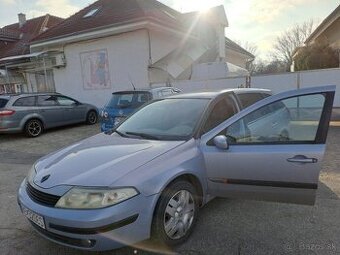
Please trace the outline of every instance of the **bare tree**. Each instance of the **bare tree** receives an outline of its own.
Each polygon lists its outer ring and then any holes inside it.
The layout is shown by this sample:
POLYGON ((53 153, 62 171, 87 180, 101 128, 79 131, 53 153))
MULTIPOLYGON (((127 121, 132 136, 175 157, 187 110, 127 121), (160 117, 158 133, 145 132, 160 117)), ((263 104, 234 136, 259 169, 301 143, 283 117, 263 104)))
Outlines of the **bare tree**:
POLYGON ((244 42, 238 41, 235 42, 238 44, 247 51, 256 57, 258 54, 258 49, 257 45, 254 44, 254 43, 247 41, 244 42))
POLYGON ((282 62, 286 64, 286 69, 288 72, 293 60, 292 58, 295 49, 302 46, 307 38, 310 36, 313 31, 316 23, 312 20, 303 23, 295 25, 294 27, 288 30, 276 38, 276 42, 274 45, 274 49, 272 53, 272 58, 282 62))

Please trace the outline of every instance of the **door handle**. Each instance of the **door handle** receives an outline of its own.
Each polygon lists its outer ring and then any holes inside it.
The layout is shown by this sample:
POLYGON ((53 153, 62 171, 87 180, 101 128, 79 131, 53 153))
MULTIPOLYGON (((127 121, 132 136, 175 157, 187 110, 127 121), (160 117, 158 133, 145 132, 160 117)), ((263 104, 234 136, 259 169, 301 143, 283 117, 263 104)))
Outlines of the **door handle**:
POLYGON ((319 161, 315 158, 309 158, 303 155, 297 155, 292 158, 288 158, 287 161, 293 163, 316 163, 319 161))

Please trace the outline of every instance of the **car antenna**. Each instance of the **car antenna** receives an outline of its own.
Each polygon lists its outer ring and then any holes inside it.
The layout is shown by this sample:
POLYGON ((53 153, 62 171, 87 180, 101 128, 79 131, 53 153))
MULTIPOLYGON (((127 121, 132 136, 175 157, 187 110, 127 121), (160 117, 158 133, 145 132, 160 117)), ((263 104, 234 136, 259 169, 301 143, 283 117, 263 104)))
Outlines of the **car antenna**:
POLYGON ((129 74, 128 73, 129 80, 135 92, 136 88, 133 82, 132 81, 132 80, 129 74))

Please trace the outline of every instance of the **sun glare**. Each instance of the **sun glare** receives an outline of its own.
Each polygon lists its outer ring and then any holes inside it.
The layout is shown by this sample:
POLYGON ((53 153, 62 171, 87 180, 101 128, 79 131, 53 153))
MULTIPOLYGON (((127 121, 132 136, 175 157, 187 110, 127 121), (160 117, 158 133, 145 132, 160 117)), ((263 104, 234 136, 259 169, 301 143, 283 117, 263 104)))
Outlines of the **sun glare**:
POLYGON ((197 11, 204 12, 214 6, 219 5, 220 1, 218 0, 184 0, 186 1, 180 0, 181 1, 180 3, 182 11, 186 12, 191 11, 197 11))

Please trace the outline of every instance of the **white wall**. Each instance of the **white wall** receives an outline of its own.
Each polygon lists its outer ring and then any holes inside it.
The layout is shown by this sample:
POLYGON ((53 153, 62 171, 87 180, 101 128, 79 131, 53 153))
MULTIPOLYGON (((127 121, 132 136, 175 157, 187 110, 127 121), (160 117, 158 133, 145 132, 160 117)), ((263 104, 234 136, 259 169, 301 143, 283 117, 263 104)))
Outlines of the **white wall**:
POLYGON ((170 35, 167 33, 162 32, 158 31, 153 31, 153 29, 150 33, 151 47, 152 63, 154 63, 158 61, 163 58, 177 48, 180 44, 180 39, 173 35, 170 35))
MULTIPOLYGON (((263 88, 272 90, 274 94, 289 90, 297 89, 298 87, 302 88, 319 86, 330 85, 336 85, 337 87, 334 104, 334 107, 340 107, 340 69, 331 69, 307 71, 291 73, 251 76, 251 87, 256 88, 263 88)), ((246 84, 246 77, 241 77, 237 78, 231 78, 214 80, 200 81, 177 81, 172 83, 173 86, 178 88, 185 92, 206 91, 211 90, 209 91, 231 88, 236 88, 246 84)))
POLYGON ((144 88, 149 86, 148 77, 149 46, 148 42, 148 38, 146 30, 139 30, 137 31, 90 41, 66 45, 64 49, 67 64, 65 68, 54 69, 54 75, 56 91, 75 98, 83 102, 91 103, 99 107, 105 105, 110 96, 113 91, 133 89, 130 83, 129 76, 137 88, 144 88), (111 85, 111 89, 89 90, 85 90, 83 85, 82 74, 80 59, 80 54, 84 52, 97 50, 106 49, 108 53, 111 85))

